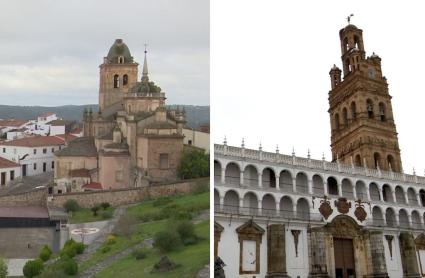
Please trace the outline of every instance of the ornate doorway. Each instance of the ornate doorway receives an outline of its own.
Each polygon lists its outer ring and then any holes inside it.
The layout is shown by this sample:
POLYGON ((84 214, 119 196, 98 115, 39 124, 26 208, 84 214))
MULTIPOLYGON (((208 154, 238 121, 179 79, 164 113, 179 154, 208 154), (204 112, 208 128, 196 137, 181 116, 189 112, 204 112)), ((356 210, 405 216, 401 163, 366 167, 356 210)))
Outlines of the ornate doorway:
POLYGON ((335 269, 335 278, 355 278, 355 268, 354 255, 353 240, 345 238, 334 238, 334 247, 335 269))

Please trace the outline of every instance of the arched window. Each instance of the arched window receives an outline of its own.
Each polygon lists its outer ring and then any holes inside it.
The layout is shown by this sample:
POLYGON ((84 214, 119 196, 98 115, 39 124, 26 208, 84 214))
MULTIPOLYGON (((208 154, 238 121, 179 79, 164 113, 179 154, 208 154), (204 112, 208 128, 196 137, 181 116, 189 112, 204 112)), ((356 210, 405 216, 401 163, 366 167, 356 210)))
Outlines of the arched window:
POLYGON ((355 158, 355 166, 360 166, 358 167, 362 166, 361 158, 360 155, 356 155, 355 158))
POLYGON ((340 129, 339 114, 335 114, 335 126, 336 130, 339 130, 340 129))
POLYGON ((372 100, 368 99, 367 102, 367 110, 368 116, 369 118, 373 118, 374 117, 373 104, 372 100))
POLYGON ((356 108, 356 104, 357 103, 353 102, 351 104, 351 116, 353 121, 355 120, 357 116, 356 108))
POLYGON ((124 57, 123 56, 119 56, 118 58, 118 62, 119 64, 123 64, 124 62, 124 57))
POLYGON ((387 121, 386 120, 386 116, 385 105, 381 102, 380 104, 379 102, 379 106, 380 120, 383 122, 387 121))
POLYGON ((343 120, 344 126, 345 128, 348 124, 348 113, 346 108, 344 106, 343 111, 343 120))
POLYGON ((338 184, 335 178, 331 177, 330 176, 327 180, 328 194, 331 195, 338 195, 338 184))
POLYGON ((114 88, 119 88, 119 84, 120 86, 119 81, 119 76, 118 75, 114 75, 114 88))
POLYGON ((123 86, 126 86, 128 83, 128 76, 126 73, 123 77, 123 86))
POLYGON ((377 167, 381 168, 381 157, 379 153, 374 153, 374 164, 375 168, 379 168, 377 167))
POLYGON ((388 167, 392 169, 393 170, 395 170, 395 166, 394 159, 392 155, 388 155, 387 158, 388 167))

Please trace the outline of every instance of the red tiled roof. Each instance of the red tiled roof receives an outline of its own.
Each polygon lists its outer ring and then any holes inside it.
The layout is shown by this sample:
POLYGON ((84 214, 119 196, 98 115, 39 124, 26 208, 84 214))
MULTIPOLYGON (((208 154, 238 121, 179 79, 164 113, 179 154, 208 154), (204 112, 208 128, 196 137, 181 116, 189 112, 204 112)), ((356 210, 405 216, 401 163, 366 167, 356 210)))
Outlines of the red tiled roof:
POLYGON ((7 168, 20 167, 20 165, 14 162, 1 157, 0 158, 0 168, 7 168))
POLYGON ((13 127, 19 127, 29 122, 28 120, 19 120, 11 119, 7 119, 5 120, 0 120, 0 127, 6 127, 4 126, 13 127))
POLYGON ((71 170, 69 171, 69 175, 72 177, 90 177, 90 173, 88 169, 83 168, 81 169, 77 169, 71 170))
POLYGON ((63 137, 57 136, 34 136, 32 137, 28 137, 14 140, 1 143, 2 146, 10 146, 29 147, 40 147, 45 146, 64 145, 65 141, 63 137))
POLYGON ((86 184, 81 187, 84 189, 98 190, 102 190, 103 188, 101 184, 101 183, 96 182, 93 182, 86 184))
POLYGON ((59 135, 54 135, 54 137, 58 137, 62 139, 66 140, 66 142, 69 142, 79 137, 72 134, 57 134, 59 135))
POLYGON ((53 115, 54 115, 56 114, 51 112, 48 112, 44 113, 37 117, 47 117, 53 115))
POLYGON ((47 208, 43 207, 33 207, 29 206, 27 207, 0 207, 0 217, 7 218, 49 218, 48 212, 47 208))
POLYGON ((73 130, 69 133, 72 134, 79 134, 83 131, 82 130, 81 128, 77 128, 73 130))

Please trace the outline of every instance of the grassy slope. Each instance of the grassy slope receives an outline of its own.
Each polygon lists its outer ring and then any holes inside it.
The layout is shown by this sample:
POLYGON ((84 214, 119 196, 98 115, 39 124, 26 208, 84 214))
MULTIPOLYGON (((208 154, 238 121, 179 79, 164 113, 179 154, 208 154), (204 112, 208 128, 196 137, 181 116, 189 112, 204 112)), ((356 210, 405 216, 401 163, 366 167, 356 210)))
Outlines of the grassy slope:
MULTIPOLYGON (((98 216, 93 216, 93 212, 88 208, 82 208, 76 212, 73 212, 71 217, 70 217, 69 221, 71 224, 80 223, 90 222, 108 220, 103 218, 102 217, 102 212, 105 210, 101 209, 97 212, 98 216)), ((114 212, 114 208, 110 207, 105 211, 111 211, 112 214, 114 212)))
POLYGON ((177 251, 174 251, 167 254, 172 261, 182 266, 168 273, 150 273, 154 264, 159 261, 162 255, 155 249, 148 250, 146 259, 141 260, 137 260, 130 255, 115 262, 96 275, 95 277, 115 278, 124 277, 168 278, 193 278, 200 269, 209 262, 209 241, 208 237, 209 233, 209 221, 204 221, 196 225, 196 231, 199 236, 203 237, 202 241, 194 245, 187 246, 177 251))
MULTIPOLYGON (((130 238, 126 238, 121 236, 117 236, 117 242, 110 246, 111 250, 105 253, 101 252, 100 248, 90 258, 79 265, 79 271, 81 272, 106 258, 111 256, 148 238, 151 238, 156 233, 167 228, 168 220, 160 220, 137 224, 136 230, 130 238)), ((186 262, 182 262, 182 268, 175 270, 182 275, 186 270, 193 274, 193 269, 196 271, 209 261, 209 227, 208 229, 209 220, 196 225, 197 234, 204 239, 198 244, 184 248, 177 252, 177 257, 189 258, 186 262), (196 264, 187 264, 192 258, 196 264)), ((184 195, 171 197, 173 204, 177 204, 184 207, 195 205, 205 209, 209 207, 209 191, 204 193, 192 195, 184 195)), ((153 207, 153 201, 149 201, 127 208, 126 213, 137 218, 142 215, 160 211, 164 207, 153 207)), ((160 257, 155 250, 150 250, 146 261, 151 269, 153 265, 160 257), (150 259, 155 260, 150 263, 150 259), (152 257, 151 253, 156 255, 152 257)), ((130 257, 122 260, 124 264, 127 259, 131 263, 141 263, 130 257)), ((174 259, 176 252, 171 252, 170 257, 174 259)), ((131 271, 122 273, 123 277, 130 277, 123 274, 133 273, 131 271)), ((174 277, 172 276, 151 276, 154 277, 174 277)), ((190 276, 174 276, 177 277, 192 277, 190 276)), ((109 270, 112 266, 104 270, 109 270)), ((117 264, 115 262, 113 266, 117 264)), ((113 267, 112 271, 115 271, 113 267)))

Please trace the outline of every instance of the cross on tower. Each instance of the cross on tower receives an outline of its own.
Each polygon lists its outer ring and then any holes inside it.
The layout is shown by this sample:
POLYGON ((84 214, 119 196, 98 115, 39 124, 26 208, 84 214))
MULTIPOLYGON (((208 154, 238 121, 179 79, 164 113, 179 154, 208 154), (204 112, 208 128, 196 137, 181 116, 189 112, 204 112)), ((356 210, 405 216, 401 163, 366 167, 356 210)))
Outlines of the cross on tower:
POLYGON ((350 14, 347 18, 348 24, 350 24, 351 17, 355 16, 353 15, 355 14, 350 14))

